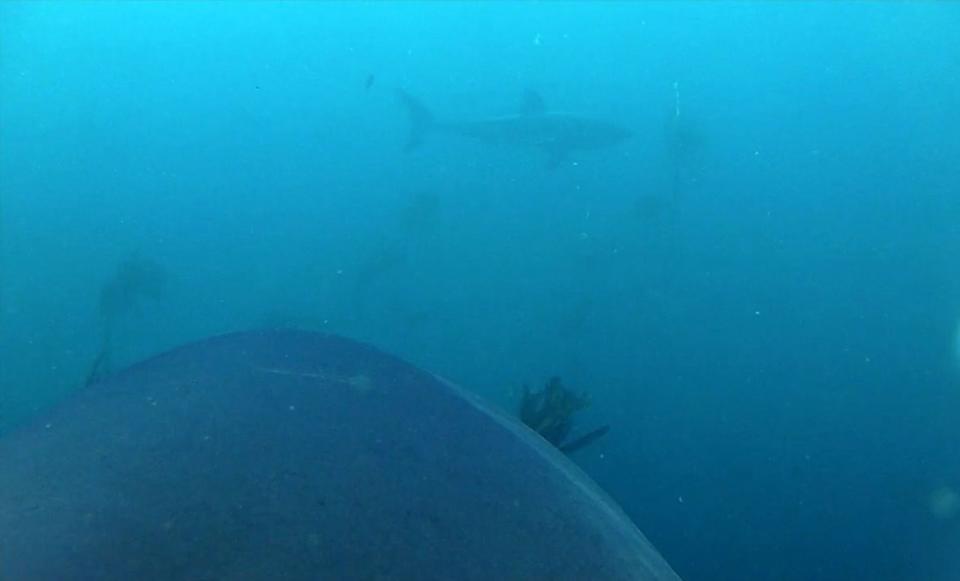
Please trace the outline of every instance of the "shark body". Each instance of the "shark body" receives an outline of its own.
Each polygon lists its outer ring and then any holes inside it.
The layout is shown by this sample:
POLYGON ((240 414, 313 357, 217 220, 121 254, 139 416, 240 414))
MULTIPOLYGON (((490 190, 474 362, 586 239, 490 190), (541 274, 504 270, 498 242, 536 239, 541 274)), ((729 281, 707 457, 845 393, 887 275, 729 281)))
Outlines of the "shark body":
POLYGON ((392 581, 500 580, 601 581, 681 581, 627 515, 587 475, 537 434, 453 384, 372 347, 337 336, 286 329, 228 334, 177 348, 91 384, 0 439, 0 575, 4 581, 162 581, 179 580, 310 581, 333 579, 388 579, 392 581))
POLYGON ((546 153, 549 167, 559 166, 574 152, 612 147, 628 139, 632 134, 628 129, 612 123, 567 113, 547 111, 539 95, 531 91, 526 94, 518 114, 475 120, 439 120, 418 100, 403 90, 398 90, 398 96, 408 113, 411 125, 405 149, 409 151, 419 146, 428 133, 447 133, 498 146, 516 146, 540 149, 546 153))

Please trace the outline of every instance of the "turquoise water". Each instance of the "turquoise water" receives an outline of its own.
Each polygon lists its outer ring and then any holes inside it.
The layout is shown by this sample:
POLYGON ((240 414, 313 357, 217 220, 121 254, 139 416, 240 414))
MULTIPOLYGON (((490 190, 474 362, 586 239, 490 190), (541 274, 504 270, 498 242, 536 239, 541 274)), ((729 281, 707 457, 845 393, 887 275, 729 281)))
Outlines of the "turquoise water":
POLYGON ((290 324, 360 338, 443 375, 511 410, 522 384, 540 385, 554 374, 593 397, 578 426, 611 425, 610 434, 573 457, 617 499, 686 580, 850 579, 956 581, 960 569, 960 357, 956 336, 960 311, 960 34, 960 6, 949 3, 567 3, 479 4, 23 3, 0 4, 0 430, 82 386, 110 326, 111 370, 203 335, 266 325, 290 324), (547 111, 630 130, 630 139, 583 150, 589 131, 563 133, 563 156, 529 142, 537 137, 520 113, 534 91, 547 111), (103 305, 104 292, 124 262, 162 269, 163 283, 103 305), (397 89, 416 97, 438 120, 417 148, 405 152, 410 123, 397 89), (458 134, 453 125, 515 120, 494 139, 458 134))

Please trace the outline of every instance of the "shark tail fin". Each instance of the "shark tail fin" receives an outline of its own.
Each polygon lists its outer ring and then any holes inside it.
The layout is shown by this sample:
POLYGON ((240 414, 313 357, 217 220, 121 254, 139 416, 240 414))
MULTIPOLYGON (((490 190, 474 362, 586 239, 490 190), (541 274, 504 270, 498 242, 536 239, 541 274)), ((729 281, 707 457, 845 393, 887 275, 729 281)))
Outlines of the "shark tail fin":
POLYGON ((402 89, 397 89, 398 98, 406 110, 410 121, 410 127, 407 139, 404 148, 405 151, 410 151, 418 147, 422 142, 426 133, 434 127, 435 121, 433 114, 418 100, 402 89))

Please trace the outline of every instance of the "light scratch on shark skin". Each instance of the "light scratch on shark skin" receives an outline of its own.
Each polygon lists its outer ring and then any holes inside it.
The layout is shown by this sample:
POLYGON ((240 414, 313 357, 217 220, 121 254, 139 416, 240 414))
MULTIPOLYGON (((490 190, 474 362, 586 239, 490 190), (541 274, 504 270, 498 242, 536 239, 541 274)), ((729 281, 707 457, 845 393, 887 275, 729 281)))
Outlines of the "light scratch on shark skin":
POLYGON ((346 382, 344 380, 337 378, 333 378, 328 374, 320 372, 315 372, 297 371, 288 369, 253 366, 254 370, 262 373, 266 373, 278 375, 299 377, 315 379, 325 379, 343 382, 346 382))
POLYGON ((368 376, 364 374, 357 374, 347 377, 321 372, 298 371, 289 369, 270 367, 252 366, 252 370, 262 373, 292 377, 296 377, 328 381, 344 385, 349 387, 361 394, 365 394, 375 390, 376 386, 372 379, 368 376))

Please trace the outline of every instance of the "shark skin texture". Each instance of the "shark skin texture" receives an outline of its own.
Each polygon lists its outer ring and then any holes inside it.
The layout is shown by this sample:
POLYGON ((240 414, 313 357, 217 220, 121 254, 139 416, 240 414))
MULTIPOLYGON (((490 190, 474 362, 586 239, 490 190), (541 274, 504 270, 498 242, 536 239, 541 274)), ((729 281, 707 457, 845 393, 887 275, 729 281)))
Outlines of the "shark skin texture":
POLYGON ((564 455, 512 418, 495 411, 452 384, 367 345, 334 336, 294 330, 264 330, 219 336, 171 350, 88 386, 0 439, 0 578, 5 581, 300 580, 350 579, 433 580, 611 580, 678 581, 676 574, 622 511, 564 455))

